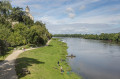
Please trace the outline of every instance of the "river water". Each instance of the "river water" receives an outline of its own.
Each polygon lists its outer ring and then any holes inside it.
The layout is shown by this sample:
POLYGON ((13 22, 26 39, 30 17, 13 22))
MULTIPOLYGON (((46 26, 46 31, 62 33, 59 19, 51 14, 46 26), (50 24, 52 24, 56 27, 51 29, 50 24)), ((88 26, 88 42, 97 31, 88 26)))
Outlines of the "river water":
POLYGON ((68 63, 71 67, 73 72, 74 72, 83 77, 83 79, 120 79, 120 45, 118 44, 114 44, 103 41, 98 40, 94 40, 78 38, 61 38, 63 41, 67 43, 68 47, 68 55, 74 54, 77 57, 73 58, 67 58, 68 62, 68 63))

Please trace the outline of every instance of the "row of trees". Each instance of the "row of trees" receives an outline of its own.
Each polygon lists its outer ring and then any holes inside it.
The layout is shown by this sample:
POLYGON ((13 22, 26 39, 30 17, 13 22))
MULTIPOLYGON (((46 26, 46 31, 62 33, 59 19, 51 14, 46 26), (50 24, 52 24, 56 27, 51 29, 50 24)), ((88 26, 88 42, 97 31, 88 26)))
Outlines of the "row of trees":
POLYGON ((34 21, 30 19, 23 10, 22 8, 16 7, 12 8, 12 7, 9 1, 0 1, 0 55, 2 55, 6 53, 4 52, 8 50, 8 47, 13 47, 23 45, 30 44, 39 45, 37 46, 46 44, 46 42, 50 39, 51 39, 52 36, 48 31, 45 26, 46 25, 41 22, 42 21, 36 21, 34 24, 34 21), (18 23, 13 26, 12 23, 13 22, 16 21, 20 23, 18 23))
POLYGON ((52 36, 57 37, 82 37, 82 34, 55 34, 52 36))
POLYGON ((120 33, 108 33, 110 34, 106 33, 102 33, 99 35, 95 34, 97 35, 91 34, 56 34, 52 36, 57 37, 81 37, 87 39, 91 39, 102 40, 106 40, 113 41, 120 42, 120 33))

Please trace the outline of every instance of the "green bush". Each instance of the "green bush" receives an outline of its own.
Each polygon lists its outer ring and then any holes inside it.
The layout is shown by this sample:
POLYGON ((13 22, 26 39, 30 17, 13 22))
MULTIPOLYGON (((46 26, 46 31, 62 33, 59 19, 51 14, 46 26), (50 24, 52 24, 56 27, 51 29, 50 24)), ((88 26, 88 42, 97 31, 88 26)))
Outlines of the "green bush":
POLYGON ((8 49, 9 51, 14 49, 14 47, 8 47, 8 49))

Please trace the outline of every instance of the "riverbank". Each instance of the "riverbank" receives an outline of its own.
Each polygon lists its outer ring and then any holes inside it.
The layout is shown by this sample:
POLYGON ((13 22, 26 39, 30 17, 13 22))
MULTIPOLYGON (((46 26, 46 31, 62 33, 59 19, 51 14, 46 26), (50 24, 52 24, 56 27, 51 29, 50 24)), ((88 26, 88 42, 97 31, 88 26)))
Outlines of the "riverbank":
POLYGON ((102 33, 100 34, 56 34, 52 36, 55 37, 74 37, 75 39, 75 37, 87 39, 101 40, 105 40, 111 42, 118 42, 116 43, 120 42, 120 33, 102 33))
POLYGON ((49 45, 48 46, 39 48, 34 50, 28 51, 25 52, 20 55, 16 61, 16 70, 19 78, 24 79, 82 79, 74 73, 73 72, 69 72, 71 69, 68 65, 66 61, 65 62, 67 53, 67 47, 66 43, 64 43, 60 41, 57 40, 59 39, 52 39, 49 45), (21 72, 22 67, 23 68, 27 68, 30 72, 32 74, 27 75, 23 75, 21 72), (64 72, 62 73, 60 72, 60 68, 62 65, 64 72), (57 62, 59 61, 61 66, 58 66, 57 62))
POLYGON ((82 79, 120 79, 120 60, 119 62, 120 58, 120 44, 110 43, 105 41, 97 40, 88 39, 78 38, 60 37, 62 38, 58 38, 60 39, 65 42, 66 42, 68 47, 70 47, 66 50, 68 51, 68 55, 74 54, 76 57, 72 59, 70 57, 68 61, 68 62, 70 66, 73 69, 71 70, 84 78, 82 79))

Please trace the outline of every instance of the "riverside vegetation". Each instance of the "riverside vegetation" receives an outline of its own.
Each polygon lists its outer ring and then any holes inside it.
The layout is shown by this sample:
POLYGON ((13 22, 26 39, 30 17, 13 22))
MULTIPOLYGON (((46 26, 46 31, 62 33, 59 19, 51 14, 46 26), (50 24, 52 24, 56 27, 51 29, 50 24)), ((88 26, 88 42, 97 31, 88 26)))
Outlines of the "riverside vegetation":
POLYGON ((101 40, 106 40, 116 42, 120 42, 120 33, 101 33, 100 35, 94 34, 56 34, 52 36, 57 37, 81 37, 86 39, 90 39, 101 40))
POLYGON ((5 0, 1 1, 0 2, 0 60, 3 60, 2 56, 6 56, 8 54, 7 52, 11 50, 15 47, 20 46, 27 45, 27 47, 30 46, 38 46, 45 45, 48 40, 51 39, 52 35, 50 34, 46 28, 45 24, 40 21, 37 21, 35 22, 28 17, 23 9, 19 7, 12 7, 11 3, 9 1, 5 0), (17 24, 13 25, 12 26, 12 22, 18 22, 17 24))
POLYGON ((16 70, 19 78, 22 79, 80 79, 82 78, 78 76, 74 73, 69 71, 71 70, 71 69, 68 65, 66 61, 67 50, 67 46, 66 43, 64 43, 60 41, 57 40, 59 39, 52 39, 49 45, 47 46, 32 50, 28 51, 27 51, 23 53, 17 58, 16 63, 16 70), (21 71, 22 68, 27 68, 30 72, 32 74, 26 75, 22 74, 21 71), (60 72, 60 68, 62 65, 64 72, 62 73, 60 72), (59 61, 60 62, 60 66, 58 66, 57 62, 59 61))

